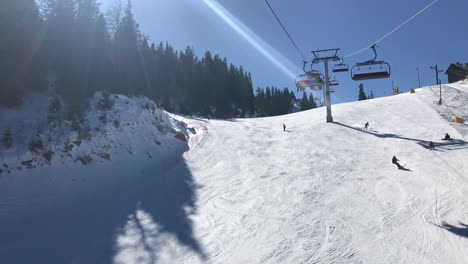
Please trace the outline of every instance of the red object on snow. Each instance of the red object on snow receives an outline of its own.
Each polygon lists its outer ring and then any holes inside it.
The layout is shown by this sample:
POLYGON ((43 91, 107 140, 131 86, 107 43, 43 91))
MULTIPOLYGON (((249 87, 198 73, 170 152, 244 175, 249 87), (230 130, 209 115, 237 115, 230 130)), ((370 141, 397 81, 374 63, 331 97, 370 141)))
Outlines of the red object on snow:
POLYGON ((439 105, 443 104, 442 103, 442 98, 440 98, 438 102, 439 105))

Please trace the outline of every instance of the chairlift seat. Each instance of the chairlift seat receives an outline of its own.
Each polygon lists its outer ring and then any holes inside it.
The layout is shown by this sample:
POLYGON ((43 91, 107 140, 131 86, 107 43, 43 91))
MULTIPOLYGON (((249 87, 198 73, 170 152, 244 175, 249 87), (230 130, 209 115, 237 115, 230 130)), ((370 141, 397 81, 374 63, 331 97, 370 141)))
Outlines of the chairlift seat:
POLYGON ((340 64, 336 64, 332 69, 332 72, 336 73, 343 72, 347 72, 349 71, 349 67, 348 65, 343 63, 338 63, 340 64))
POLYGON ((307 80, 300 80, 296 81, 296 87, 302 89, 309 88, 313 90, 321 90, 322 88, 322 82, 318 82, 313 80, 309 80, 305 79, 307 80))
POLYGON ((382 78, 386 78, 390 77, 390 72, 384 71, 380 71, 378 72, 359 73, 357 73, 353 74, 352 77, 353 80, 357 80, 357 81, 361 80, 378 79, 382 78))
POLYGON ((346 68, 342 67, 344 68, 340 68, 336 67, 338 68, 334 68, 333 67, 332 72, 336 73, 347 72, 349 71, 349 68, 346 68))

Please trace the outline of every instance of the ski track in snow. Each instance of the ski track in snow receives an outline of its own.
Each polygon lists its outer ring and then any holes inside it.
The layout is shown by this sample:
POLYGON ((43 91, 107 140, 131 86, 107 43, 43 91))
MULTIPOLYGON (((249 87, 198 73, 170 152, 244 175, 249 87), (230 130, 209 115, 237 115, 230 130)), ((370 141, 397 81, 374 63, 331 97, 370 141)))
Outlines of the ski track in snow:
MULTIPOLYGON (((122 232, 115 234, 118 240, 132 245, 110 257, 116 263, 261 263, 468 263, 468 238, 461 224, 468 224, 468 168, 465 163, 468 156, 468 144, 463 141, 468 132, 467 125, 452 124, 447 108, 434 104, 434 93, 428 89, 417 89, 415 94, 408 94, 332 106, 335 123, 325 123, 325 109, 321 108, 279 117, 225 120, 180 119, 198 131, 189 141, 190 150, 185 153, 182 161, 194 182, 196 193, 195 206, 187 209, 194 240, 200 245, 200 253, 174 238, 174 234, 162 232, 164 226, 152 221, 151 214, 139 210, 130 216, 122 232), (390 161, 394 154, 408 171, 397 169, 390 161), (443 142, 439 139, 447 132, 459 141, 443 142), (436 145, 436 151, 427 150, 427 144, 431 139, 436 145), (363 124, 368 121, 370 130, 363 130, 363 124), (282 130, 282 123, 287 125, 287 133, 282 130), (139 229, 142 243, 138 240, 139 229)), ((456 85, 444 86, 445 103, 452 106, 461 116, 468 116, 463 105, 468 103, 468 94, 456 85)), ((161 175, 159 191, 177 174, 169 172, 161 175)), ((4 203, 10 207, 23 201, 0 200, 0 215, 9 213, 1 210, 4 203)), ((141 189, 151 192, 152 188, 141 189)))

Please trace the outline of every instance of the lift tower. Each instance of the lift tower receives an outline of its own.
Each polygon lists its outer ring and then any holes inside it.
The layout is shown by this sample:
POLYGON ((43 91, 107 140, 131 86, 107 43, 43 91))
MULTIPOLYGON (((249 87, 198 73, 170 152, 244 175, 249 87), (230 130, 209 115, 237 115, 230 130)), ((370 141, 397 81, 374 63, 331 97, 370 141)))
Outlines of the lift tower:
POLYGON ((335 49, 331 49, 319 50, 311 51, 314 56, 312 63, 317 64, 323 62, 325 71, 325 78, 324 82, 325 86, 324 95, 327 114, 326 122, 328 123, 333 122, 333 119, 331 111, 330 88, 329 68, 328 63, 330 61, 337 61, 342 60, 337 56, 337 52, 341 49, 337 48, 335 49))

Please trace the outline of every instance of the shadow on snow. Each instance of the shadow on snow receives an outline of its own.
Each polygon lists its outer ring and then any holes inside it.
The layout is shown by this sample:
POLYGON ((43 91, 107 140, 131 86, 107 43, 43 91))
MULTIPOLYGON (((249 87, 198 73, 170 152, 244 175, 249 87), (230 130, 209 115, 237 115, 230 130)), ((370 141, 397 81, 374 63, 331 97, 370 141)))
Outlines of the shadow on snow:
MULTIPOLYGON (((48 209, 34 210, 23 215, 11 214, 0 219, 0 257, 4 263, 113 263, 154 263, 157 259, 157 252, 165 245, 165 241, 171 237, 204 260, 205 255, 198 241, 194 238, 192 224, 189 216, 196 212, 196 187, 190 172, 183 160, 177 163, 172 169, 166 172, 157 171, 146 175, 131 175, 140 179, 125 186, 120 186, 104 193, 100 192, 84 199, 75 199, 75 201, 52 206, 48 209), (136 251, 134 255, 124 255, 136 251), (120 253, 125 257, 119 260, 120 253)), ((90 177, 99 177, 99 175, 86 175, 90 177)))
MULTIPOLYGON (((429 141, 418 139, 406 137, 400 135, 389 133, 381 133, 376 131, 370 130, 366 130, 354 127, 338 122, 333 122, 334 124, 358 131, 364 133, 375 136, 379 138, 393 138, 411 141, 415 142, 422 147, 428 149, 429 141)), ((434 142, 434 146, 436 151, 447 151, 452 150, 463 149, 468 147, 468 142, 463 140, 455 139, 450 140, 442 142, 434 142)))
POLYGON ((437 225, 437 226, 446 230, 454 234, 464 238, 468 238, 468 225, 460 222, 458 226, 452 225, 444 222, 440 225, 437 225))

